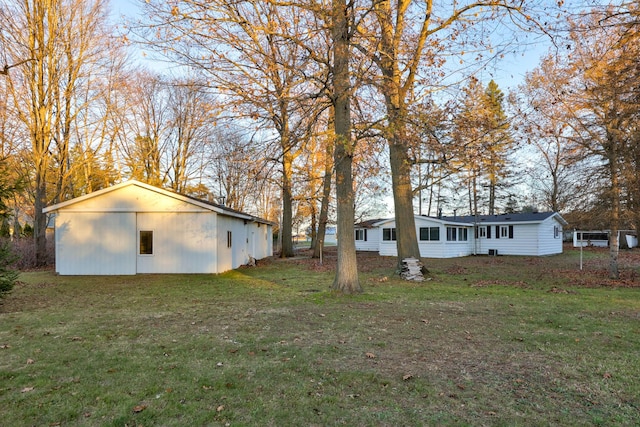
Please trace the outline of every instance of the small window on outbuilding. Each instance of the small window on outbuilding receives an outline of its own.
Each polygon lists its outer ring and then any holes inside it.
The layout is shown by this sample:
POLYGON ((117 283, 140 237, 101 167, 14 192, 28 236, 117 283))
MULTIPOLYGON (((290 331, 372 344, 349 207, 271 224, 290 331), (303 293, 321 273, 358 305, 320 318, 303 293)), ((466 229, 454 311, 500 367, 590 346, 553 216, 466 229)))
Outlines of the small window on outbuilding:
POLYGON ((232 233, 231 231, 227 231, 227 247, 230 248, 232 247, 232 233))
POLYGON ((153 255, 153 231, 149 230, 139 230, 139 255, 153 255))

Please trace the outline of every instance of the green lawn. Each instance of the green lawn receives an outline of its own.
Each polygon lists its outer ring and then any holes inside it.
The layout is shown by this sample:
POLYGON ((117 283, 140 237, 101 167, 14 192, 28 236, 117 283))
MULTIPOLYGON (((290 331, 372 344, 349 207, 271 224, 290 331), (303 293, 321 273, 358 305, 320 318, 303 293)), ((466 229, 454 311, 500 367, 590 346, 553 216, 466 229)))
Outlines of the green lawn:
POLYGON ((60 426, 75 425, 118 426, 252 425, 269 426, 568 425, 640 425, 640 265, 638 252, 627 252, 622 255, 623 279, 615 282, 606 279, 607 252, 585 249, 585 270, 580 273, 577 250, 553 257, 473 257, 451 260, 427 260, 432 279, 421 283, 404 282, 394 275, 394 259, 367 255, 359 260, 364 294, 348 297, 331 294, 333 255, 327 254, 324 266, 308 259, 274 260, 220 275, 146 275, 130 277, 60 277, 49 271, 23 273, 12 294, 0 304, 0 426, 60 426))

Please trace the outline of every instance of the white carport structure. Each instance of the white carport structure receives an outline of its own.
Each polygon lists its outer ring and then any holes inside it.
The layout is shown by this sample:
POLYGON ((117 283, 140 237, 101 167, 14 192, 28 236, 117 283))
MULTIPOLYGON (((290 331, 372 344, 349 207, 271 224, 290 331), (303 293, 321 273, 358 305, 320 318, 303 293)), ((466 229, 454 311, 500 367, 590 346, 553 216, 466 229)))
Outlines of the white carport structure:
POLYGON ((272 224, 268 221, 212 203, 196 199, 132 180, 45 208, 43 212, 55 215, 56 272, 62 275, 130 275, 140 273, 219 273, 233 269, 247 263, 251 257, 259 259, 272 255, 272 224))

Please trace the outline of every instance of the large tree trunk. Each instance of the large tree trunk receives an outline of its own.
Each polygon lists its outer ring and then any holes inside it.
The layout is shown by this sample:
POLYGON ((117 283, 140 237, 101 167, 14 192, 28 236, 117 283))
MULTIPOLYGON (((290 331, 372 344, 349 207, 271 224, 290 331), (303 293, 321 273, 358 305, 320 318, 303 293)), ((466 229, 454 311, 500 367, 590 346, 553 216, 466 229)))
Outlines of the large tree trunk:
POLYGON ((407 92, 402 86, 402 80, 403 76, 398 67, 399 47, 395 36, 403 32, 403 22, 399 17, 404 15, 405 9, 392 12, 391 1, 382 1, 375 6, 381 33, 380 43, 382 52, 378 64, 384 77, 382 87, 384 95, 388 121, 385 136, 389 146, 395 213, 398 259, 398 268, 402 268, 402 260, 411 257, 420 258, 413 207, 413 194, 411 182, 411 175, 412 161, 409 152, 409 146, 406 123, 407 111, 405 100, 407 92), (394 15, 396 15, 396 26, 394 30, 394 15))
POLYGON ((353 144, 351 138, 350 100, 350 86, 349 63, 350 55, 347 0, 333 0, 332 6, 333 16, 333 22, 332 35, 334 43, 333 52, 334 66, 333 81, 334 85, 335 127, 335 133, 336 141, 334 151, 334 158, 336 178, 338 249, 338 254, 336 274, 333 285, 333 289, 339 292, 350 294, 362 291, 358 276, 354 234, 355 210, 354 206, 355 198, 353 188, 352 166, 353 156, 353 144))
POLYGON ((407 148, 402 141, 398 141, 392 138, 389 145, 390 157, 395 213, 398 257, 398 268, 402 268, 402 260, 411 257, 420 259, 420 253, 417 238, 413 208, 413 194, 410 176, 411 168, 408 158, 407 148))
MULTIPOLYGON (((293 160, 289 151, 285 149, 283 156, 282 199, 283 199, 282 222, 281 232, 282 238, 282 244, 281 257, 284 258, 294 256, 294 252, 292 234, 292 220, 293 216, 292 199, 292 186, 291 182, 292 172, 292 164, 293 160)), ((288 146, 283 143, 283 147, 288 146)))
POLYGON ((310 249, 314 249, 315 245, 317 244, 318 224, 317 210, 316 201, 312 198, 310 201, 310 209, 311 223, 310 228, 311 240, 310 249))
POLYGON ((492 182, 489 186, 489 215, 494 215, 495 213, 495 194, 496 184, 492 182))
MULTIPOLYGON (((331 192, 332 164, 328 159, 325 163, 325 171, 323 179, 323 192, 320 211, 317 238, 316 243, 313 249, 313 253, 312 258, 320 258, 324 247, 324 243, 328 218, 329 205, 331 192)), ((326 154, 331 154, 332 150, 328 149, 326 154)))
POLYGON ((45 173, 42 171, 36 171, 35 181, 36 181, 34 208, 34 228, 33 232, 35 248, 35 258, 36 266, 42 266, 46 265, 47 261, 46 232, 47 220, 43 210, 46 206, 46 184, 45 173))
POLYGON ((619 230, 620 214, 620 195, 619 174, 617 156, 614 149, 614 154, 610 156, 609 163, 611 178, 611 204, 610 221, 610 259, 609 274, 611 279, 619 279, 619 268, 618 264, 619 244, 619 238, 618 234, 619 230))

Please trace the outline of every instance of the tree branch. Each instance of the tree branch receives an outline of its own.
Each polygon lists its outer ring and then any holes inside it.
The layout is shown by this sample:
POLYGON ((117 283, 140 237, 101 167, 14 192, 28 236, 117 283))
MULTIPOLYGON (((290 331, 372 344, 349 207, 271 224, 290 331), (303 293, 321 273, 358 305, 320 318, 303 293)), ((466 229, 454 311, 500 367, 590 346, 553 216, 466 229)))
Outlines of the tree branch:
POLYGON ((31 58, 30 59, 24 60, 19 62, 12 65, 5 64, 3 68, 1 69, 0 70, 0 75, 8 75, 9 71, 9 69, 13 68, 33 60, 35 59, 31 58))

